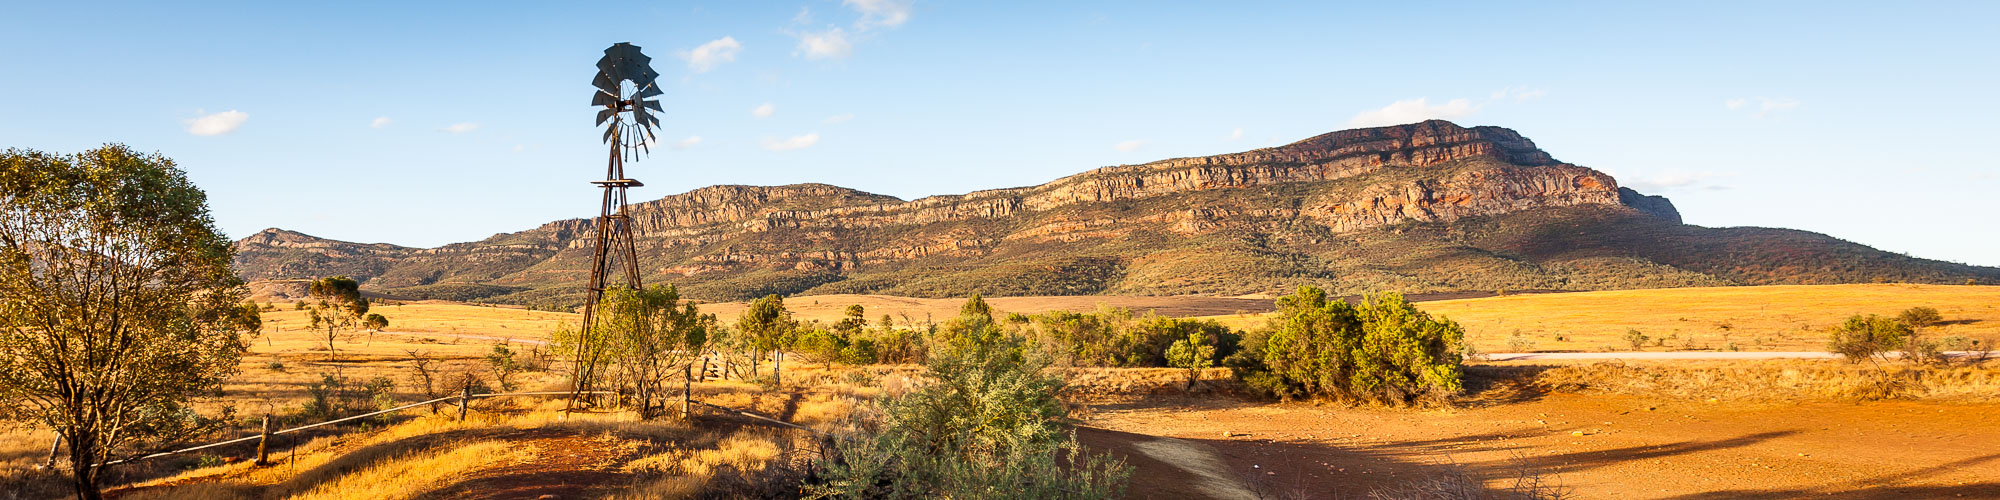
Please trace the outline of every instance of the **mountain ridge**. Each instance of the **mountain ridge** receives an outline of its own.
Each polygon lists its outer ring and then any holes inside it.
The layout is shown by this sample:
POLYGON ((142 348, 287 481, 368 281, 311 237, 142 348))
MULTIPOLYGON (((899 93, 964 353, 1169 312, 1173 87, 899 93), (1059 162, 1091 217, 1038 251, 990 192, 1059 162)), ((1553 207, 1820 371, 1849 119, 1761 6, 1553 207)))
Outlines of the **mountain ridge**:
MULTIPOLYGON (((1720 272, 1726 254, 1662 263, 1643 242, 1617 236, 1616 229, 1667 238, 1652 246, 1693 248, 1702 234, 1742 238, 1751 232, 1684 227, 1670 200, 1626 189, 1602 172, 1558 161, 1512 129, 1462 126, 1435 120, 1407 125, 1336 131, 1281 146, 1228 154, 1101 167, 1036 185, 905 200, 826 184, 708 186, 630 206, 646 281, 671 281, 706 299, 733 299, 762 294, 859 292, 915 295, 1271 292, 1305 282, 1414 291, 1491 290, 1490 286, 1583 289, 1761 282, 1762 270, 1720 272), (1590 219, 1574 254, 1527 256, 1522 242, 1471 242, 1450 230, 1497 222, 1515 231, 1577 216, 1590 219), (1362 259, 1371 245, 1406 246, 1411 253, 1440 252, 1452 266, 1492 269, 1486 277, 1403 266, 1404 256, 1362 259), (1409 231, 1447 230, 1420 240, 1399 237, 1409 231), (1203 248, 1214 251, 1210 263, 1182 255, 1203 248), (1575 268, 1588 261, 1607 268, 1575 268)), ((478 241, 423 248, 339 242, 272 228, 239 241, 238 269, 248 279, 283 279, 347 273, 378 289, 515 303, 568 302, 579 296, 588 265, 590 219, 564 219, 478 241)), ((1818 235, 1786 243, 1860 264, 1802 274, 1806 278, 1929 280, 2000 279, 2000 270, 1910 259, 1818 235)), ((1764 255, 1770 250, 1730 247, 1728 253, 1764 255)))

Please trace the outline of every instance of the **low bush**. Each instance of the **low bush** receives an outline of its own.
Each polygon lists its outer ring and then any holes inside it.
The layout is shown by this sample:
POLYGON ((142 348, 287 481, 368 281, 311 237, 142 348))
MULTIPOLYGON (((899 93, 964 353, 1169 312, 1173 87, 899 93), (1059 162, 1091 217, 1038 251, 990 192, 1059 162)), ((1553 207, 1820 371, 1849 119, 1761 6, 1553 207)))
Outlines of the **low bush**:
POLYGON ((1401 405, 1421 402, 1439 405, 1462 391, 1462 360, 1463 328, 1449 320, 1433 318, 1394 293, 1365 298, 1359 307, 1329 297, 1319 288, 1302 285, 1295 294, 1278 299, 1280 313, 1262 344, 1261 366, 1272 375, 1250 374, 1244 378, 1251 387, 1275 385, 1279 397, 1314 396, 1339 400, 1401 405))

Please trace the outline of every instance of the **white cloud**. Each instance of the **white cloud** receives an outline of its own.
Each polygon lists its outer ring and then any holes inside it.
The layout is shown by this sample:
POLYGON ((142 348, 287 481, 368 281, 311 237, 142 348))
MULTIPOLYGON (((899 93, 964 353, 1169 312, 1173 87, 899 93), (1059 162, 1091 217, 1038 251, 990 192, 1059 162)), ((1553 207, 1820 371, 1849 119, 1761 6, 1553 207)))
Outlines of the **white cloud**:
POLYGON ((703 142, 703 138, 699 136, 691 136, 676 142, 672 146, 673 149, 678 150, 686 150, 703 142))
POLYGON ((442 131, 454 134, 461 134, 475 130, 479 127, 479 123, 469 122, 461 122, 444 127, 441 131, 442 131))
POLYGON ((842 114, 830 116, 824 119, 822 123, 831 124, 837 124, 846 122, 854 118, 856 116, 850 112, 845 114, 842 114))
POLYGON ((371 121, 369 126, 372 128, 382 128, 392 123, 392 119, 385 116, 375 118, 371 121))
POLYGON ((734 61, 737 55, 742 49, 742 45, 731 36, 725 37, 705 43, 691 50, 679 52, 679 57, 687 61, 688 67, 697 73, 706 72, 723 63, 734 61))
POLYGON ((1244 136, 1244 132, 1242 128, 1236 128, 1227 136, 1228 140, 1236 140, 1240 139, 1244 136))
POLYGON ((762 147, 767 150, 774 151, 790 151, 802 149, 815 145, 819 140, 819 135, 815 132, 780 140, 768 137, 764 138, 762 142, 762 147))
POLYGON ((526 146, 521 144, 517 144, 511 149, 515 152, 521 152, 526 150, 526 146))
POLYGON ((187 130, 191 134, 199 136, 212 136, 230 133, 240 128, 249 118, 249 114, 234 110, 200 116, 186 121, 188 125, 187 130))
POLYGON ((801 55, 810 60, 833 59, 842 59, 851 55, 853 46, 843 29, 837 27, 821 32, 805 32, 798 35, 799 40, 795 55, 801 55))
POLYGON ((1502 100, 1509 99, 1519 102, 1523 102, 1531 100, 1538 99, 1547 95, 1547 91, 1542 89, 1532 89, 1525 87, 1509 87, 1504 89, 1492 92, 1490 98, 1494 100, 1502 100))
POLYGON ((1117 143, 1113 145, 1113 149, 1123 152, 1130 152, 1135 151, 1140 148, 1146 143, 1142 140, 1125 140, 1117 143))
POLYGON ((1467 99, 1454 99, 1438 105, 1430 105, 1425 97, 1398 101, 1379 109, 1366 111, 1357 114, 1348 123, 1348 127, 1373 127, 1405 124, 1434 119, 1452 120, 1469 116, 1479 109, 1467 99))
POLYGON ((1728 186, 1712 182, 1716 179, 1736 175, 1732 173, 1672 171, 1663 173, 1646 177, 1632 179, 1623 183, 1625 186, 1641 192, 1656 193, 1667 191, 1679 191, 1699 189, 1714 190, 1730 189, 1728 186))
POLYGON ((1751 99, 1739 98, 1728 99, 1724 103, 1724 108, 1733 111, 1750 109, 1750 117, 1759 119, 1768 118, 1774 118, 1790 112, 1802 104, 1799 100, 1787 97, 1772 98, 1768 97, 1756 97, 1754 107, 1751 99))
POLYGON ((813 17, 809 7, 801 7, 800 11, 791 19, 794 24, 811 24, 814 18, 813 17))
POLYGON ((863 16, 854 24, 858 29, 865 30, 877 27, 894 27, 899 26, 908 21, 911 15, 911 2, 907 0, 843 0, 843 4, 858 12, 863 16))
POLYGON ((757 118, 767 118, 773 116, 775 113, 775 107, 773 103, 767 102, 751 110, 752 115, 757 118))

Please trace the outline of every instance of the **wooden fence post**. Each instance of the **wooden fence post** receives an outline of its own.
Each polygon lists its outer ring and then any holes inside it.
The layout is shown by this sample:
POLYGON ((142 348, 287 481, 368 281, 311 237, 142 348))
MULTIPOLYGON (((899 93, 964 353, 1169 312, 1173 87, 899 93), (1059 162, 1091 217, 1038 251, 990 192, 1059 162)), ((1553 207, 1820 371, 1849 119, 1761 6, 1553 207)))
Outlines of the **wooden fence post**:
POLYGON ((268 455, 269 443, 272 436, 272 424, 270 415, 266 414, 263 418, 261 435, 258 442, 257 451, 256 465, 269 465, 268 455))
POLYGON ((682 416, 684 420, 691 417, 691 402, 692 364, 684 365, 684 388, 681 408, 682 410, 682 416))
POLYGON ((471 380, 468 380, 465 384, 462 394, 460 403, 458 419, 460 423, 464 422, 467 416, 472 388, 471 380))
POLYGON ((709 367, 709 358, 704 355, 702 368, 697 376, 699 381, 705 382, 709 367))
POLYGON ((55 467, 55 465, 59 450, 63 441, 62 434, 58 433, 51 447, 47 461, 44 467, 46 469, 55 467))

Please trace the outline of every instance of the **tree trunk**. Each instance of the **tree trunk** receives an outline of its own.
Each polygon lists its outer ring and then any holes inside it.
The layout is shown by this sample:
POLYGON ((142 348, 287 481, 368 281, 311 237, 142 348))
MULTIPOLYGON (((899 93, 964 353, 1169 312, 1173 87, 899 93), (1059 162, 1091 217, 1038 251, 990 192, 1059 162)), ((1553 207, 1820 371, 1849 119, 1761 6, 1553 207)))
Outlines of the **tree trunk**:
POLYGON ((93 459, 94 451, 78 444, 87 441, 94 443, 94 439, 87 439, 82 435, 76 439, 70 439, 70 459, 72 466, 72 480, 79 500, 102 500, 102 494, 97 485, 98 471, 93 459))
POLYGON ((774 353, 774 369, 773 373, 774 383, 775 386, 782 387, 782 376, 781 372, 782 368, 782 361, 784 357, 784 352, 780 351, 774 353))

